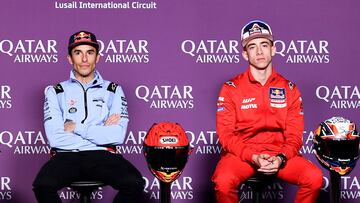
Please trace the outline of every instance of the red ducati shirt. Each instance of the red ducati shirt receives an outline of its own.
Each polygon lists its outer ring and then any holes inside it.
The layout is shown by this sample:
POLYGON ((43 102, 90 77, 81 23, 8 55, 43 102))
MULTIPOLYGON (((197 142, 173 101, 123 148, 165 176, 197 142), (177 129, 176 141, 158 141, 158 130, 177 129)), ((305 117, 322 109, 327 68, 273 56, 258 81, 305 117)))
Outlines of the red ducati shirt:
POLYGON ((229 81, 224 84, 220 92, 217 105, 217 132, 220 143, 223 148, 223 153, 231 153, 239 157, 244 161, 251 161, 252 154, 266 153, 272 155, 283 153, 289 158, 298 155, 302 142, 302 136, 304 125, 302 104, 302 100, 298 89, 295 85, 273 70, 271 75, 264 86, 256 81, 248 68, 248 70, 229 81))

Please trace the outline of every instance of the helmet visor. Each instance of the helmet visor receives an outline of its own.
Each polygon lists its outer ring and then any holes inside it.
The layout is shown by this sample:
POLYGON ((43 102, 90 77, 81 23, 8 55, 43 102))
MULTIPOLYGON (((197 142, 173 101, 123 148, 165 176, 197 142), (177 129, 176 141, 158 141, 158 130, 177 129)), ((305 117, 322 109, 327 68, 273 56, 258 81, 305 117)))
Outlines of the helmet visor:
POLYGON ((320 153, 331 158, 338 159, 355 159, 359 154, 359 139, 347 140, 340 140, 324 139, 321 143, 320 149, 321 147, 320 153))
POLYGON ((189 146, 180 146, 168 147, 150 146, 146 146, 145 144, 144 149, 144 153, 149 166, 151 169, 168 173, 174 172, 180 170, 180 171, 184 168, 188 158, 189 146))

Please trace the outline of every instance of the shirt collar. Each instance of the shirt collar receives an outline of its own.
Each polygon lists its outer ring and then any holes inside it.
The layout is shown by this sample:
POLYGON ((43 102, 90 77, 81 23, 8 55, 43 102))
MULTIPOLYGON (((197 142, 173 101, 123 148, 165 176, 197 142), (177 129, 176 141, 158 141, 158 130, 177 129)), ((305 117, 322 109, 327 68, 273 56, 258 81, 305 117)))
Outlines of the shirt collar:
MULTIPOLYGON (((264 86, 268 84, 274 80, 278 74, 277 73, 274 67, 272 67, 272 72, 270 76, 266 82, 264 86)), ((252 83, 258 83, 257 79, 256 81, 252 74, 250 70, 250 67, 248 67, 247 72, 249 80, 252 83)))

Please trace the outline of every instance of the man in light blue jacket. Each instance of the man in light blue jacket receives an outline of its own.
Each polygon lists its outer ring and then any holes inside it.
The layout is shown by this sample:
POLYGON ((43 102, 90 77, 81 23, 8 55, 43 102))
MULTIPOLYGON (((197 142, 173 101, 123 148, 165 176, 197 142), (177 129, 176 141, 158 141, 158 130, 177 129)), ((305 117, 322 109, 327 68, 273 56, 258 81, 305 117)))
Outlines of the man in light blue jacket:
POLYGON ((99 180, 119 191, 113 202, 141 202, 144 182, 140 173, 133 165, 116 152, 115 146, 124 143, 128 122, 127 103, 122 88, 116 84, 103 79, 95 67, 100 58, 99 51, 99 45, 94 34, 86 31, 80 31, 70 36, 68 48, 68 61, 74 67, 70 73, 70 79, 51 87, 46 88, 45 93, 44 116, 44 124, 47 137, 55 155, 42 167, 33 184, 34 193, 39 203, 57 203, 61 201, 56 192, 62 188, 68 186, 74 181, 85 180, 99 180))

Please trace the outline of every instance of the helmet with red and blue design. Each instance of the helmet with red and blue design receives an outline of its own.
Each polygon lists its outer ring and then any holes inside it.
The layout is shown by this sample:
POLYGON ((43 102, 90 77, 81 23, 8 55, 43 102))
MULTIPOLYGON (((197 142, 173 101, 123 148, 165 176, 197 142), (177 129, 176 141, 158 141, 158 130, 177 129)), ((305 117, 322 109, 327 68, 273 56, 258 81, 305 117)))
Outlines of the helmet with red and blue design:
POLYGON ((314 152, 320 164, 329 170, 337 173, 340 175, 345 175, 351 172, 354 168, 359 157, 359 133, 354 122, 342 117, 333 117, 320 123, 320 124, 314 132, 314 152))

